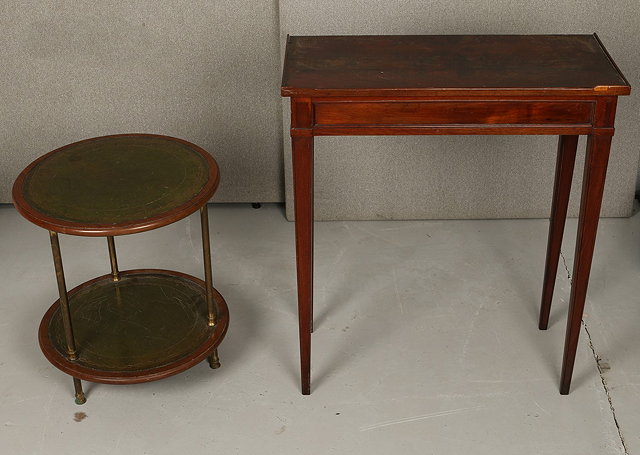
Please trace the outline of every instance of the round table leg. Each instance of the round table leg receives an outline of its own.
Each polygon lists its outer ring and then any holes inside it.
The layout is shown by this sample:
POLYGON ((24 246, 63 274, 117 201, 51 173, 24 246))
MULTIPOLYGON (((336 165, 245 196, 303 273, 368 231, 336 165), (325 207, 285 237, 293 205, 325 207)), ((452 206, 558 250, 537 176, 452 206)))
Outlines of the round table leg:
POLYGON ((74 360, 77 359, 77 355, 73 333, 70 313, 65 280, 58 237, 56 232, 50 230, 50 237, 52 249, 55 270, 58 288, 61 306, 63 325, 65 333, 65 337, 67 346, 67 353, 70 360, 74 360))
POLYGON ((211 368, 214 369, 220 368, 221 365, 220 362, 218 354, 217 349, 215 349, 208 358, 209 363, 211 368))
POLYGON ((114 238, 113 236, 108 236, 107 238, 111 267, 112 279, 115 283, 120 280, 120 277, 118 268, 116 252, 114 238))
POLYGON ((209 229, 207 205, 205 204, 200 208, 202 237, 205 274, 206 296, 208 311, 208 325, 212 327, 216 325, 216 312, 214 306, 213 289, 211 265, 210 240, 209 235, 209 229))
POLYGON ((82 388, 82 384, 80 379, 74 377, 73 379, 75 392, 75 403, 79 405, 81 405, 85 403, 86 402, 86 398, 82 388))
MULTIPOLYGON (((70 360, 77 360, 77 354, 73 332, 71 318, 64 274, 59 243, 57 233, 49 230, 54 263, 59 293, 64 331, 67 347, 67 355, 70 360)), ((74 377, 75 398, 76 404, 83 404, 86 400, 82 387, 80 379, 74 377)))

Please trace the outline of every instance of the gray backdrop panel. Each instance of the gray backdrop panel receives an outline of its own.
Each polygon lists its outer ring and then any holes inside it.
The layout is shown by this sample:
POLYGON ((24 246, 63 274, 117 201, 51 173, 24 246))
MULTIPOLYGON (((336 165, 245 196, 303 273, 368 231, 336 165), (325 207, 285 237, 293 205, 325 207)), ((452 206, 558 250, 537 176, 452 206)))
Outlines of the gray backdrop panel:
POLYGON ((70 142, 93 136, 125 132, 145 132, 172 135, 194 142, 211 152, 221 166, 221 184, 214 201, 283 201, 283 182, 281 109, 278 89, 280 81, 277 2, 273 0, 229 1, 190 0, 121 2, 112 0, 63 2, 48 0, 3 1, 0 7, 0 115, 2 127, 0 138, 0 202, 10 202, 10 186, 20 170, 39 155, 70 142))
MULTIPOLYGON (((549 216, 557 140, 553 137, 479 137, 370 137, 316 138, 315 175, 315 219, 521 218, 549 216)), ((457 2, 412 0, 400 1, 376 0, 349 2, 338 1, 280 0, 281 46, 287 35, 358 34, 433 34, 590 33, 597 32, 633 86, 640 84, 640 17, 636 0, 556 2, 543 1, 515 2, 511 0, 472 0, 457 2)), ((627 216, 631 214, 637 174, 640 143, 640 103, 635 90, 631 97, 621 97, 618 109, 617 133, 614 140, 602 212, 603 216, 627 216)), ((289 132, 289 99, 283 103, 284 146, 287 212, 290 219, 293 215, 289 132)), ((576 165, 570 214, 576 216, 585 142, 581 139, 579 160, 576 165)))
MULTIPOLYGON (((634 87, 640 85, 640 17, 636 0, 567 2, 492 0, 471 0, 466 2, 362 0, 356 2, 295 0, 195 1, 177 0, 169 4, 145 1, 128 4, 111 0, 102 2, 62 2, 26 0, 0 2, 0 120, 3 124, 0 139, 0 202, 10 202, 10 186, 20 170, 37 156, 67 143, 92 136, 133 131, 175 135, 192 141, 208 149, 221 164, 222 184, 214 200, 222 202, 283 201, 285 178, 287 203, 291 201, 288 105, 279 101, 280 53, 286 34, 473 33, 590 33, 597 31, 634 87), (284 112, 284 151, 282 142, 284 112)), ((547 217, 555 155, 555 139, 546 137, 416 137, 394 138, 323 138, 317 140, 316 211, 319 219, 547 217)), ((606 217, 630 215, 640 146, 640 103, 635 92, 621 99, 603 213, 606 217)), ((578 163, 574 193, 581 177, 578 163)), ((576 214, 575 198, 570 213, 576 214)))

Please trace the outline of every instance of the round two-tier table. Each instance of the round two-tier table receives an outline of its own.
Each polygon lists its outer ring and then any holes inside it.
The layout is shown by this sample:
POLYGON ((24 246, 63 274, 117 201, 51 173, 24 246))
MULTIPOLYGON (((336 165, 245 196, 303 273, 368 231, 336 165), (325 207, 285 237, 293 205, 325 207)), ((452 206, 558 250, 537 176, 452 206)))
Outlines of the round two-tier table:
POLYGON ((207 203, 216 190, 219 180, 218 165, 208 153, 196 145, 172 137, 144 134, 125 134, 88 139, 59 148, 35 160, 18 177, 13 188, 13 199, 16 208, 25 218, 49 231, 59 294, 59 298, 44 315, 39 330, 39 344, 46 358, 56 367, 74 378, 76 404, 86 402, 80 380, 111 384, 141 383, 164 378, 181 372, 208 358, 211 368, 220 367, 217 348, 225 335, 229 321, 227 305, 212 283, 207 203), (180 272, 154 269, 118 270, 114 237, 160 228, 200 210, 205 281, 180 272), (58 233, 75 235, 106 237, 112 272, 86 282, 67 292, 58 237, 58 233))

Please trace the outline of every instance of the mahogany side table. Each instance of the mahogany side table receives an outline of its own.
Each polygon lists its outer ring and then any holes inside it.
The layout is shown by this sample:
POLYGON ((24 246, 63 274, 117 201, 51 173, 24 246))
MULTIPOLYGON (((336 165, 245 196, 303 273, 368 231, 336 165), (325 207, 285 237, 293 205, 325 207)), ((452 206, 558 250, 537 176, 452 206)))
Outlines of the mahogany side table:
POLYGON ((313 153, 315 136, 382 135, 559 135, 559 141, 539 326, 543 330, 547 328, 566 216, 579 134, 588 136, 572 284, 560 387, 561 395, 569 392, 592 259, 614 124, 617 96, 630 94, 630 86, 595 33, 591 35, 320 36, 295 36, 287 38, 281 92, 282 96, 291 97, 291 121, 300 347, 302 394, 310 394, 310 351, 313 311, 313 153))
POLYGON ((207 358, 212 369, 220 366, 217 349, 228 328, 228 309, 223 297, 213 288, 208 223, 207 203, 219 184, 218 164, 206 151, 191 143, 171 137, 145 134, 130 134, 92 138, 59 148, 35 160, 18 177, 13 188, 14 206, 25 218, 49 231, 60 298, 44 314, 39 330, 39 344, 46 358, 56 367, 73 377, 76 404, 86 402, 80 379, 107 384, 128 384, 152 381, 179 373, 207 358), (180 272, 152 269, 118 271, 114 237, 159 228, 200 210, 205 281, 180 272), (103 236, 107 239, 112 272, 86 282, 67 292, 58 237, 58 233, 86 236, 103 236))

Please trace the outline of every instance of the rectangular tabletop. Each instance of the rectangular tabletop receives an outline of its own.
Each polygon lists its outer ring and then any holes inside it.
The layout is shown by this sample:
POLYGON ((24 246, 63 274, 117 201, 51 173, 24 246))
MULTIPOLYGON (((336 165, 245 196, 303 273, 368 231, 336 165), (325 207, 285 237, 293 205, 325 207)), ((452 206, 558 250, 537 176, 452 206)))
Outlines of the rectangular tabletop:
POLYGON ((503 95, 507 94, 572 96, 577 95, 625 95, 630 93, 629 84, 610 57, 599 38, 595 35, 486 35, 350 36, 288 36, 281 91, 283 96, 387 96, 424 96, 450 94, 503 95))

